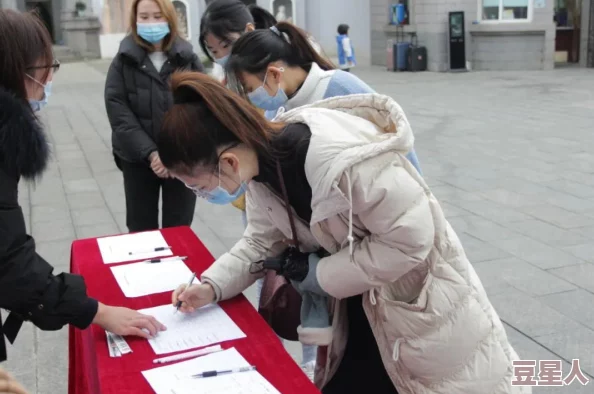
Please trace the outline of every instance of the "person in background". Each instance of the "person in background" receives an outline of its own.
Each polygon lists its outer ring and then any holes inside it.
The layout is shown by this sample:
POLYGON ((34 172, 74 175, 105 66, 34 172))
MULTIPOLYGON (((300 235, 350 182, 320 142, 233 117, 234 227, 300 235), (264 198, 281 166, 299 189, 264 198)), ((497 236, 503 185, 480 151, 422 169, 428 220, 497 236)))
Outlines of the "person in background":
POLYGON ((202 50, 210 60, 215 63, 212 74, 218 81, 224 81, 224 67, 228 58, 233 42, 237 40, 243 33, 258 29, 265 29, 276 24, 276 20, 273 15, 266 10, 254 4, 248 6, 239 0, 215 0, 208 5, 201 18, 199 41, 202 50))
POLYGON ((180 37, 177 28, 177 18, 172 3, 167 0, 135 0, 132 4, 130 19, 131 32, 121 43, 119 50, 108 71, 105 89, 105 100, 108 118, 111 125, 113 150, 116 163, 123 173, 126 202, 126 223, 130 232, 159 229, 159 196, 162 192, 162 227, 190 226, 193 220, 196 198, 181 182, 170 177, 160 160, 155 141, 156 135, 160 128, 164 114, 172 104, 168 83, 172 72, 181 69, 203 71, 203 67, 193 49, 191 44, 180 37))
POLYGON ((0 367, 0 393, 5 394, 27 394, 27 392, 22 385, 7 372, 0 367))
MULTIPOLYGON (((226 67, 229 87, 252 102, 256 106, 266 111, 265 116, 269 119, 273 119, 281 107, 286 111, 332 97, 366 93, 375 93, 373 89, 355 75, 336 69, 334 65, 319 55, 312 47, 304 32, 290 23, 281 22, 271 28, 249 32, 236 41, 226 67)), ((407 157, 420 173, 420 165, 415 151, 412 147, 407 157)))
POLYGON ((166 168, 205 199, 228 200, 247 189, 248 225, 242 238, 201 275, 200 285, 183 285, 171 294, 173 305, 182 300, 181 313, 237 296, 263 274, 262 260, 284 252, 283 238, 293 238, 287 211, 292 212, 300 248, 290 252, 285 275, 302 294, 328 298, 331 321, 318 320, 319 325, 307 325, 318 310, 301 303, 300 341, 327 346, 318 355, 314 381, 323 394, 365 393, 483 394, 488 393, 508 394, 531 393, 530 387, 512 386, 513 361, 520 359, 507 338, 506 332, 460 242, 429 187, 405 155, 410 151, 414 140, 411 127, 401 107, 392 98, 374 93, 331 98, 278 115, 274 122, 269 122, 243 99, 210 78, 197 73, 181 73, 172 78, 172 88, 176 103, 167 115, 157 141, 166 168), (320 248, 328 252, 319 256, 320 248))
POLYGON ((336 38, 337 44, 337 51, 339 63, 340 68, 344 71, 349 72, 352 67, 356 66, 356 61, 354 51, 352 44, 348 35, 349 31, 349 26, 346 24, 340 24, 337 29, 338 34, 336 38))
POLYGON ((11 312, 3 324, 0 315, 0 362, 7 358, 4 336, 13 343, 23 322, 29 321, 42 330, 58 330, 68 323, 82 330, 94 322, 109 331, 121 335, 136 335, 147 338, 165 328, 152 317, 144 315, 130 309, 109 306, 87 296, 85 282, 81 276, 64 273, 54 275, 52 266, 36 253, 35 240, 27 234, 23 212, 18 201, 18 185, 21 178, 34 181, 41 177, 49 160, 49 142, 37 114, 48 102, 51 92, 53 77, 60 64, 53 56, 50 36, 42 22, 34 14, 2 9, 0 13, 0 307, 11 312))

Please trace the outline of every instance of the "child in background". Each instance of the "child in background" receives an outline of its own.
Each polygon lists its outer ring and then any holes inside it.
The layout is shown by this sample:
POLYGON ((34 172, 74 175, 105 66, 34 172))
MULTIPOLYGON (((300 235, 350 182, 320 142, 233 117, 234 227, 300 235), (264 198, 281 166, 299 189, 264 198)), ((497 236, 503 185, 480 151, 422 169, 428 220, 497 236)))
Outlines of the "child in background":
POLYGON ((337 42, 337 51, 339 62, 340 68, 345 71, 350 71, 350 68, 355 66, 356 62, 353 48, 348 35, 349 27, 347 24, 340 24, 337 29, 338 35, 336 38, 337 42))

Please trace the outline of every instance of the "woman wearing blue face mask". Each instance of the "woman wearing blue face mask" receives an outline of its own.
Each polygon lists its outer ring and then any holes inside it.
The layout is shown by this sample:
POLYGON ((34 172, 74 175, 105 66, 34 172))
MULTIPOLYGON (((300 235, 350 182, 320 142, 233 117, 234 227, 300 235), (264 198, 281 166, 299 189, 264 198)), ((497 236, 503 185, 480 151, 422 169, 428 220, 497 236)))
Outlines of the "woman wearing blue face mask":
POLYGON ((159 195, 162 191, 163 200, 162 227, 171 227, 192 224, 195 206, 195 196, 177 180, 170 177, 160 160, 155 141, 156 134, 160 128, 164 114, 172 104, 168 84, 171 73, 180 69, 203 71, 203 67, 190 44, 179 36, 177 28, 177 16, 170 0, 135 0, 132 5, 129 35, 122 41, 119 51, 112 63, 107 76, 105 95, 107 112, 112 129, 113 150, 117 165, 123 172, 127 216, 126 221, 129 231, 133 232, 159 229, 159 195))
MULTIPOLYGON (((37 112, 47 104, 51 91, 51 82, 60 65, 53 56, 50 36, 42 22, 32 14, 0 9, 0 308, 11 312, 4 321, 0 315, 0 362, 7 360, 5 337, 13 343, 24 320, 30 321, 42 330, 57 330, 69 323, 82 330, 94 322, 109 331, 123 335, 136 335, 147 337, 165 328, 152 317, 145 316, 133 310, 107 306, 87 296, 84 280, 79 276, 65 273, 54 275, 52 266, 37 253, 34 239, 27 234, 24 216, 18 200, 18 185, 21 180, 37 180, 43 173, 49 161, 49 144, 41 122, 37 119, 37 112)), ((2 384, 2 374, 0 370, 0 392, 4 392, 2 384)))
MULTIPOLYGON (((375 93, 373 89, 353 74, 335 68, 334 65, 322 58, 312 46, 305 33, 291 23, 281 22, 269 29, 253 31, 244 35, 235 42, 226 68, 229 87, 248 98, 256 106, 266 111, 266 117, 271 120, 282 106, 286 111, 332 97, 366 93, 375 93)), ((413 148, 407 157, 419 172, 420 165, 413 148)))

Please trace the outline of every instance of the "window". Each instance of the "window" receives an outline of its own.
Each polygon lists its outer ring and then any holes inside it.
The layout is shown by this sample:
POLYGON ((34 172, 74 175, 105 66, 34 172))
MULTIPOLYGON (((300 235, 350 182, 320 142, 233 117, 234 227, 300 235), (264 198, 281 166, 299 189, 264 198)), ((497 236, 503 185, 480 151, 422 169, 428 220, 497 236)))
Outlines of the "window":
POLYGON ((532 4, 532 0, 480 0, 482 4, 482 15, 481 19, 484 21, 524 21, 528 20, 532 4))

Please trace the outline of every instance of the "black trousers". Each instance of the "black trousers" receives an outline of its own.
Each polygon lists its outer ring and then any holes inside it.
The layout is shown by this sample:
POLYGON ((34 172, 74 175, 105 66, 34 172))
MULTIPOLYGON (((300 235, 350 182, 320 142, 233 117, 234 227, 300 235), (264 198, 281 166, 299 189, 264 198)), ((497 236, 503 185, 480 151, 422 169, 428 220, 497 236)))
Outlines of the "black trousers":
POLYGON ((148 164, 140 163, 131 163, 119 159, 119 166, 123 172, 126 203, 126 222, 129 232, 135 232, 159 229, 159 196, 161 191, 163 200, 162 209, 162 228, 191 225, 193 219, 196 201, 196 195, 180 181, 172 178, 163 179, 156 176, 148 164))
POLYGON ((362 306, 362 295, 347 298, 348 337, 344 355, 335 375, 322 390, 322 394, 339 394, 372 392, 376 394, 397 394, 397 391, 389 377, 382 362, 378 347, 369 323, 362 306))

